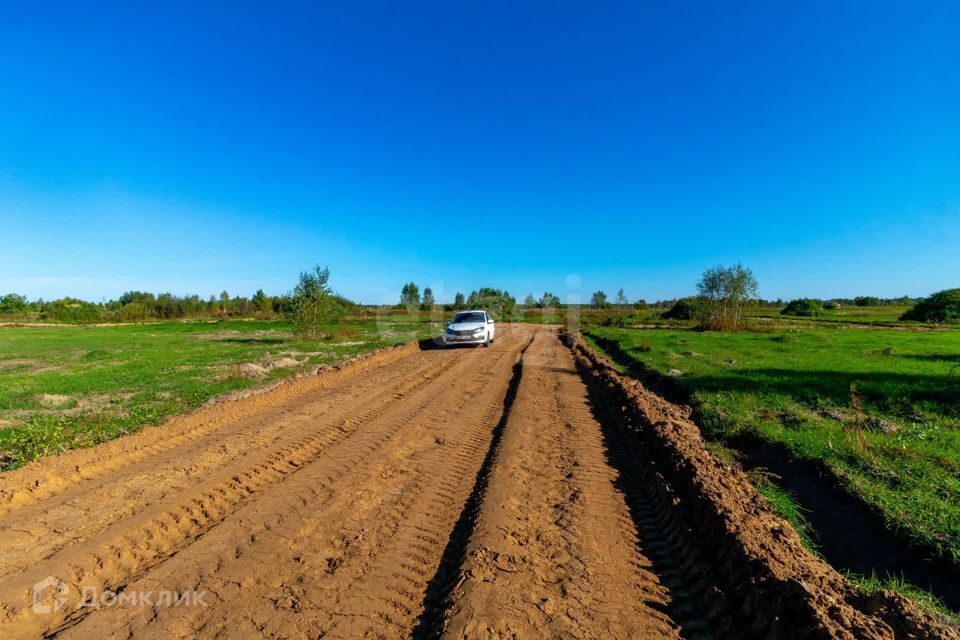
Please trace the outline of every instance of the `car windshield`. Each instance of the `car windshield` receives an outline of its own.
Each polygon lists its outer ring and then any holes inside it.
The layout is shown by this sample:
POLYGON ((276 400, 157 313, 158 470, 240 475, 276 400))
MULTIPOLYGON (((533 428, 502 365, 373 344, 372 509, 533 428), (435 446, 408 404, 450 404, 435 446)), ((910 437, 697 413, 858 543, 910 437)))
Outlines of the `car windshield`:
POLYGON ((460 313, 455 316, 452 322, 455 323, 482 323, 486 321, 483 313, 460 313))

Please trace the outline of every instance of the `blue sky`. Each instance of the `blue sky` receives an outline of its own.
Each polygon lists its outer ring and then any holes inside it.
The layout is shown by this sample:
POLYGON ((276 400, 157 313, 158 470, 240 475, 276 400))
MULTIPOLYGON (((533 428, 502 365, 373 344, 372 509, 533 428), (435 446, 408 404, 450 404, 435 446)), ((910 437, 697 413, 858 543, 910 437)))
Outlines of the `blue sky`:
POLYGON ((505 288, 519 297, 549 290, 572 302, 598 289, 651 299, 689 294, 704 267, 740 261, 754 269, 765 297, 925 294, 960 284, 960 5, 953 2, 655 3, 625 2, 350 2, 2 3, 0 26, 0 289, 34 296, 114 297, 126 290, 250 294, 259 287, 276 294, 290 289, 298 272, 316 263, 330 265, 335 289, 364 303, 394 302, 404 281, 433 287, 443 301, 483 285, 505 288))

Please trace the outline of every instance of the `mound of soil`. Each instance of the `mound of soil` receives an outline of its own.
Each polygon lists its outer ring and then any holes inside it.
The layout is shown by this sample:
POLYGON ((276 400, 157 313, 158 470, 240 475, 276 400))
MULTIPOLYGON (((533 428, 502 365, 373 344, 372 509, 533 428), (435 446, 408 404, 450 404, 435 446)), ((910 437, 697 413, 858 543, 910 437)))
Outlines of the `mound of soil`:
POLYGON ((738 632, 768 638, 960 638, 958 631, 896 593, 882 592, 867 598, 832 567, 808 551, 790 525, 775 514, 742 472, 729 468, 706 450, 701 434, 684 407, 670 403, 645 388, 640 382, 624 377, 579 339, 572 339, 572 348, 578 368, 633 448, 635 454, 649 465, 685 526, 687 536, 698 541, 697 548, 713 550, 697 558, 711 574, 720 577, 725 600, 735 602, 738 619, 731 624, 738 632))

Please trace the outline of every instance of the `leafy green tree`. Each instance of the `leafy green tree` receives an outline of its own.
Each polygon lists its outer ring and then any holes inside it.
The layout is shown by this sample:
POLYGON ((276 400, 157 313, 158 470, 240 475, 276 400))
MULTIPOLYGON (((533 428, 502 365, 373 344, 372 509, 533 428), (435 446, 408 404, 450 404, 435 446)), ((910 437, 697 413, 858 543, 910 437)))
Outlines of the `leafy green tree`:
POLYGON ((536 306, 537 302, 531 292, 525 297, 524 301, 523 306, 529 308, 536 306))
POLYGON ((411 282, 403 285, 401 292, 400 304, 412 309, 420 305, 420 294, 418 286, 415 283, 411 282))
POLYGON ((607 304, 607 295, 602 291, 597 291, 592 294, 590 303, 593 307, 597 309, 601 309, 606 308, 607 304))
POLYGON ((302 272, 297 285, 290 295, 290 304, 291 310, 289 314, 294 326, 294 334, 301 337, 314 339, 328 336, 333 325, 337 323, 344 313, 344 309, 332 294, 329 284, 329 268, 320 268, 318 264, 312 271, 302 272))
POLYGON ((699 309, 703 325, 708 328, 717 330, 730 329, 736 330, 740 325, 743 309, 746 304, 757 297, 758 283, 752 272, 738 263, 732 267, 727 268, 722 266, 706 269, 697 285, 699 296, 699 309))
POLYGON ((801 298, 790 301, 781 312, 781 314, 794 316, 809 317, 821 315, 823 312, 823 306, 816 300, 805 298, 801 298))
POLYGON ((219 299, 219 308, 222 315, 228 315, 231 310, 230 297, 228 292, 225 290, 220 293, 219 299))
POLYGON ((259 312, 264 312, 269 311, 272 305, 272 301, 267 297, 262 289, 258 289, 252 297, 251 302, 256 310, 259 312))
POLYGON ((692 320, 697 316, 699 307, 697 298, 693 297, 687 297, 676 300, 673 304, 663 315, 664 319, 687 320, 692 320))
POLYGON ((516 300, 506 291, 488 287, 484 287, 471 293, 466 303, 467 307, 473 309, 484 309, 488 311, 498 319, 514 317, 516 313, 516 300))
POLYGON ((559 297, 549 292, 544 292, 539 301, 538 306, 542 308, 554 308, 560 306, 560 301, 559 297))
POLYGON ((431 287, 426 287, 423 292, 423 297, 421 307, 422 310, 427 311, 432 310, 435 304, 434 296, 431 287))
POLYGON ((13 293, 10 293, 0 297, 0 314, 6 314, 21 313, 27 309, 27 301, 25 296, 13 293))
POLYGON ((942 290, 933 294, 927 298, 919 301, 916 305, 901 316, 901 320, 908 320, 937 323, 953 323, 960 322, 960 288, 942 290))
POLYGON ((464 293, 458 291, 455 295, 454 305, 453 305, 455 309, 460 310, 464 309, 466 305, 464 293))

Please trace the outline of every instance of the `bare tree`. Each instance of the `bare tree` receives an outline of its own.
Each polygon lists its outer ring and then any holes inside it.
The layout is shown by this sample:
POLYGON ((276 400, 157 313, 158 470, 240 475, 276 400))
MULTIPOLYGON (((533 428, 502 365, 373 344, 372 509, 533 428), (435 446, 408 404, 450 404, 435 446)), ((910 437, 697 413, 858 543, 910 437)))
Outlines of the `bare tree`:
POLYGON ((622 288, 620 288, 616 295, 616 303, 619 309, 623 309, 624 305, 628 304, 628 300, 622 288))

